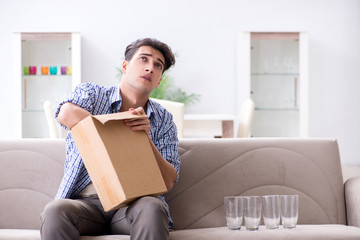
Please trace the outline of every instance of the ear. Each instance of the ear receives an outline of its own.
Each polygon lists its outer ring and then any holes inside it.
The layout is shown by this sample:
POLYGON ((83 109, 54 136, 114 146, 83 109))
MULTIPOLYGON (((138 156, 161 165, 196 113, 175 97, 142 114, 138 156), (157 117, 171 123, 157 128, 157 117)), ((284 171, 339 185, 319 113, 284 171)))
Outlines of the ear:
POLYGON ((159 79, 161 80, 159 80, 157 85, 156 88, 158 88, 161 82, 162 78, 159 79))
POLYGON ((124 60, 122 64, 121 70, 123 74, 126 74, 126 70, 128 65, 128 61, 124 60))

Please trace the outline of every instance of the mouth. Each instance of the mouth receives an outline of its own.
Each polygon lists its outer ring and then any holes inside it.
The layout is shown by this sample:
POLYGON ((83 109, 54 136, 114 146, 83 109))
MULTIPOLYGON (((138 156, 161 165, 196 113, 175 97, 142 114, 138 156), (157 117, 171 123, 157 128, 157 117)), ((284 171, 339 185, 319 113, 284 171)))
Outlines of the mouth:
POLYGON ((151 82, 152 81, 151 76, 147 75, 142 75, 141 77, 147 81, 151 82))

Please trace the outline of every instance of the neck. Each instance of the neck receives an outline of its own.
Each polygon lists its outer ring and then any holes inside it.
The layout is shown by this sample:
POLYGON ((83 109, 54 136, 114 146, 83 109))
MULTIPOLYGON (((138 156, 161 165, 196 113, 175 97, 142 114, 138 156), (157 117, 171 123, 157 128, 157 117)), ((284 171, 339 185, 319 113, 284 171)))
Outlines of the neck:
POLYGON ((147 95, 145 96, 133 91, 130 91, 120 84, 120 90, 122 101, 120 112, 127 111, 131 108, 133 108, 135 109, 139 107, 143 107, 145 110, 145 106, 149 98, 149 96, 147 95))

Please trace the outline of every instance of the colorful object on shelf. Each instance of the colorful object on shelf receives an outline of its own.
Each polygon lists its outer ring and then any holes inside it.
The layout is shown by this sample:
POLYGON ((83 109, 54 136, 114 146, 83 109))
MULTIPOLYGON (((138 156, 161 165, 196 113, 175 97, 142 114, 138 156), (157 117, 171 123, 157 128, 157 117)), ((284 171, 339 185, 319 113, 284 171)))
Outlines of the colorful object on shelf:
POLYGON ((57 75, 57 67, 55 66, 50 66, 50 74, 53 75, 57 75))
POLYGON ((29 75, 29 66, 25 66, 24 69, 24 75, 29 75))
POLYGON ((61 73, 62 75, 66 75, 67 71, 67 67, 65 66, 61 66, 61 73))
POLYGON ((72 67, 71 66, 67 66, 67 70, 66 73, 67 75, 71 75, 72 73, 72 67))
POLYGON ((49 67, 45 66, 42 66, 41 69, 41 74, 44 75, 48 75, 49 73, 49 67))
POLYGON ((29 66, 29 74, 32 75, 36 75, 37 70, 36 66, 29 66))

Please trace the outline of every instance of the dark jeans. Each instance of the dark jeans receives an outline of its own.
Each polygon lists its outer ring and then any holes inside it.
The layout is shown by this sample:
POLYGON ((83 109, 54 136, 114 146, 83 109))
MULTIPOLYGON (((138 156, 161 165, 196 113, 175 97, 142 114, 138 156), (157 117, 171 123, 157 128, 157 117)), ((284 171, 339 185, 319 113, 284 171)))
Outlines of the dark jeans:
POLYGON ((98 196, 76 199, 60 199, 50 202, 45 208, 41 215, 41 240, 78 240, 80 235, 102 235, 109 234, 130 235, 130 239, 135 240, 165 240, 169 239, 169 230, 168 232, 169 220, 167 211, 162 201, 154 197, 143 197, 133 202, 128 206, 115 211, 104 212, 98 196))

